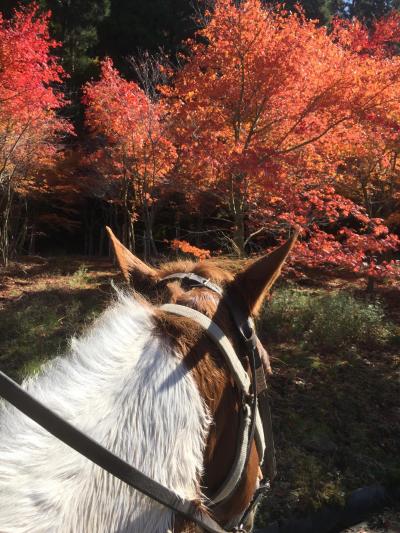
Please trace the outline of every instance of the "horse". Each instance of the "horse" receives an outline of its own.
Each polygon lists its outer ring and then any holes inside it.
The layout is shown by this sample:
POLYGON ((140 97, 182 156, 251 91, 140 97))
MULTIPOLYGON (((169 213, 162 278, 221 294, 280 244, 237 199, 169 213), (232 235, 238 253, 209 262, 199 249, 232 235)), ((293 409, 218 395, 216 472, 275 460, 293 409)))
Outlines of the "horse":
MULTIPOLYGON (((225 294, 235 294, 245 316, 256 316, 297 238, 296 233, 284 244, 234 274, 212 260, 169 262, 156 268, 143 262, 125 247, 108 228, 117 261, 129 288, 118 292, 116 299, 82 336, 71 340, 69 353, 44 365, 40 372, 24 381, 23 387, 54 411, 120 457, 175 493, 180 498, 194 501, 204 513, 208 513, 225 529, 231 531, 250 503, 260 482, 260 453, 252 433, 246 464, 236 485, 222 501, 210 507, 209 502, 224 482, 234 462, 242 395, 219 348, 191 318, 176 315, 163 308, 163 304, 177 305, 198 311, 218 325, 232 344, 247 374, 252 373, 225 294), (185 276, 207 281, 203 283, 185 283, 185 276), (221 291, 211 290, 217 284, 221 291)), ((13 407, 3 404, 0 410, 0 533, 167 533, 186 533, 203 530, 199 527, 114 477, 63 443, 13 407)), ((251 513, 240 531, 251 531, 254 517, 251 513)), ((267 352, 260 348, 265 369, 269 370, 267 352)))

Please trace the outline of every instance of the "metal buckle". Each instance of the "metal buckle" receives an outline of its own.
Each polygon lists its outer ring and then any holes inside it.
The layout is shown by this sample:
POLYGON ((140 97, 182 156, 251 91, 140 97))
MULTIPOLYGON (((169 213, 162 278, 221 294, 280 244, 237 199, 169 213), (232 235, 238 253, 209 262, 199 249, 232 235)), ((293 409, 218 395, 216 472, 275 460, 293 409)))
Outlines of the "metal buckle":
POLYGON ((268 492, 271 488, 270 483, 268 480, 263 479, 259 487, 254 492, 252 500, 247 508, 243 514, 242 518, 237 530, 232 530, 236 533, 248 533, 244 528, 243 524, 247 519, 250 514, 258 503, 260 499, 264 492, 268 492))

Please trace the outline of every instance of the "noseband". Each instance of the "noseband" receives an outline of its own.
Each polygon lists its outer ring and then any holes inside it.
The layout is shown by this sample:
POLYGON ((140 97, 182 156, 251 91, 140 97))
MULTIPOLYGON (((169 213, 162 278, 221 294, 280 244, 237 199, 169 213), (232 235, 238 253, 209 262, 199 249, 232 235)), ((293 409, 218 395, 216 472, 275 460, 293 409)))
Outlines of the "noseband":
POLYGON ((33 397, 0 370, 0 395, 41 426, 63 442, 120 480, 188 520, 195 523, 209 533, 246 533, 243 526, 263 492, 268 489, 276 474, 275 458, 270 409, 267 394, 267 387, 259 348, 260 344, 255 332, 253 321, 248 316, 246 308, 239 295, 224 291, 217 285, 202 277, 192 273, 178 273, 167 276, 161 280, 178 279, 192 287, 204 287, 216 293, 224 299, 235 323, 243 346, 244 354, 248 357, 251 370, 251 378, 247 373, 229 340, 218 326, 205 315, 191 308, 175 304, 164 304, 159 308, 164 311, 189 318, 198 324, 215 343, 223 355, 237 387, 241 391, 242 405, 240 411, 239 433, 234 463, 230 470, 226 480, 210 500, 210 507, 213 508, 228 500, 237 486, 247 466, 253 441, 255 441, 264 479, 253 495, 252 501, 237 524, 227 530, 220 526, 209 514, 198 507, 197 502, 180 498, 171 490, 150 478, 114 454, 70 424, 33 397))

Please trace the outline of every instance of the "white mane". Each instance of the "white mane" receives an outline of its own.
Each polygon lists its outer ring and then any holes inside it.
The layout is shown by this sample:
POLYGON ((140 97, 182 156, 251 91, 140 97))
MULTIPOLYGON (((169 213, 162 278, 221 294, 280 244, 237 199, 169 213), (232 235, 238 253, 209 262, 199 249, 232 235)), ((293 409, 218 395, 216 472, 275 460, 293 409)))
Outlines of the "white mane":
MULTIPOLYGON (((70 422, 131 464, 185 498, 198 498, 205 440, 208 430, 209 416, 192 377, 177 354, 155 333, 151 308, 131 297, 120 296, 119 301, 102 315, 82 338, 72 341, 70 354, 63 358, 59 357, 45 367, 39 376, 26 381, 25 386, 33 395, 70 422)), ((0 533, 112 533, 164 533, 173 527, 173 516, 171 512, 123 484, 59 441, 15 409, 4 405, 0 415, 0 533)))

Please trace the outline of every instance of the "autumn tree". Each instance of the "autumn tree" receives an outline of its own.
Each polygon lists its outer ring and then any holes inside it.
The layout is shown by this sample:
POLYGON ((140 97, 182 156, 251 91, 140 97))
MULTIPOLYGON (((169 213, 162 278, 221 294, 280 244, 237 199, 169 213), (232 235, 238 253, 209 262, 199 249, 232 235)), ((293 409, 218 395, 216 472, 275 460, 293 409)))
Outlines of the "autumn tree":
MULTIPOLYGON (((165 111, 163 103, 151 100, 147 94, 134 82, 128 82, 121 77, 109 58, 102 62, 101 79, 97 82, 88 83, 84 89, 84 102, 86 106, 86 119, 88 127, 98 136, 98 149, 92 156, 92 161, 99 165, 100 170, 109 182, 117 185, 119 190, 119 201, 123 207, 125 220, 124 229, 124 241, 135 250, 135 236, 134 223, 140 216, 145 226, 144 247, 146 256, 156 254, 156 248, 153 236, 154 217, 158 191, 165 181, 175 159, 175 149, 165 133, 163 119, 165 111)), ((110 200, 115 201, 111 196, 110 200)))
MULTIPOLYGON (((235 3, 228 0, 219 0, 210 14, 208 23, 189 44, 190 52, 182 69, 175 73, 171 87, 163 90, 170 103, 173 117, 172 129, 179 152, 179 159, 182 176, 197 183, 199 188, 212 190, 225 205, 232 220, 232 241, 241 255, 252 237, 275 228, 279 235, 283 222, 277 224, 274 203, 285 202, 288 212, 287 223, 295 221, 296 207, 304 192, 333 185, 338 166, 342 160, 342 148, 360 137, 360 124, 368 123, 371 114, 389 118, 397 104, 392 97, 400 90, 400 73, 398 59, 371 55, 360 58, 339 37, 305 18, 302 13, 292 13, 280 8, 266 8, 257 0, 235 3)), ((313 224, 299 215, 297 219, 310 229, 313 224)))
MULTIPOLYGON (((342 162, 338 167, 336 178, 336 188, 346 196, 364 206, 370 216, 392 219, 400 207, 400 170, 398 158, 400 149, 400 107, 398 103, 398 88, 396 83, 387 88, 388 104, 384 109, 375 109, 368 112, 365 119, 353 124, 354 133, 351 139, 342 144, 340 158, 342 162)), ((346 21, 339 19, 334 21, 333 36, 349 51, 358 56, 359 62, 369 61, 372 56, 375 63, 393 63, 397 65, 397 48, 400 41, 400 15, 395 12, 381 19, 374 21, 371 28, 366 28, 359 20, 346 21)))
POLYGON ((18 228, 18 217, 13 217, 13 207, 16 194, 25 201, 30 189, 35 183, 39 169, 51 165, 57 156, 60 135, 72 132, 68 122, 58 116, 58 111, 65 103, 62 93, 56 90, 55 86, 62 81, 63 71, 52 53, 57 44, 49 36, 48 30, 49 14, 39 15, 37 5, 32 7, 16 11, 13 18, 7 22, 0 16, 0 251, 2 260, 5 264, 18 245, 22 244, 26 227, 18 228), (20 235, 18 229, 23 229, 20 235))
POLYGON ((213 187, 219 194, 227 197, 234 228, 233 239, 239 251, 243 254, 245 239, 245 218, 256 189, 268 186, 279 178, 282 163, 298 150, 318 141, 347 119, 360 91, 350 94, 350 87, 354 89, 353 66, 341 48, 332 43, 325 31, 300 15, 278 10, 265 10, 257 0, 248 0, 237 5, 227 0, 217 2, 208 24, 191 43, 191 56, 182 70, 177 73, 172 90, 166 94, 171 98, 175 119, 174 131, 188 175, 196 177, 200 186, 213 187))

